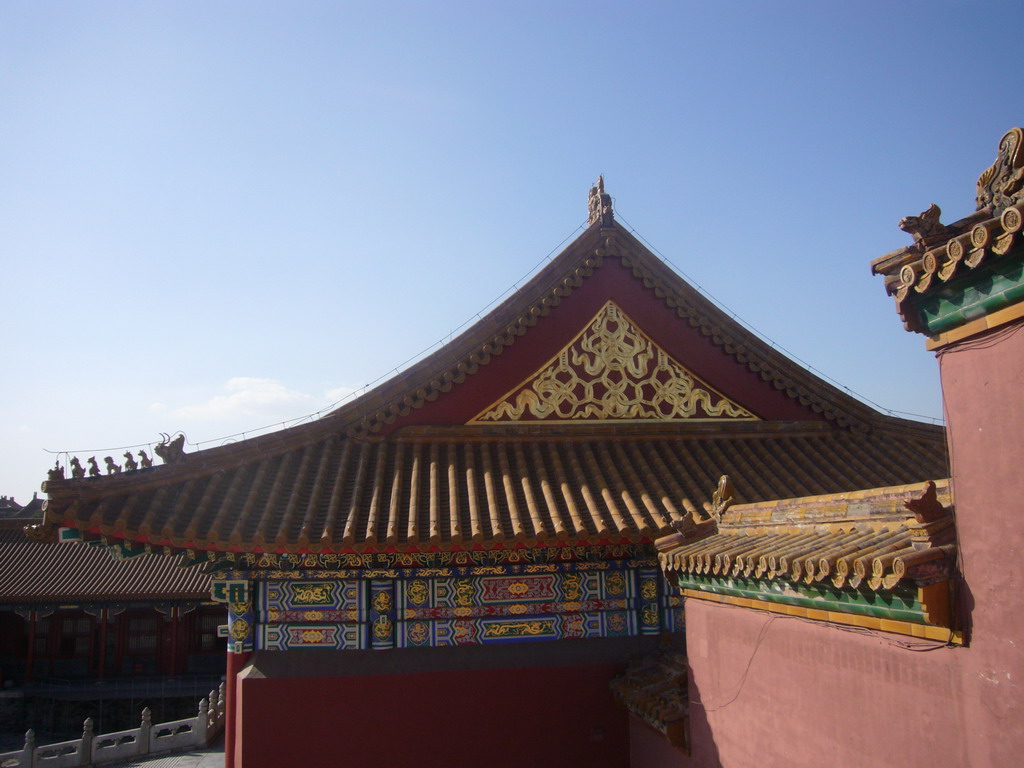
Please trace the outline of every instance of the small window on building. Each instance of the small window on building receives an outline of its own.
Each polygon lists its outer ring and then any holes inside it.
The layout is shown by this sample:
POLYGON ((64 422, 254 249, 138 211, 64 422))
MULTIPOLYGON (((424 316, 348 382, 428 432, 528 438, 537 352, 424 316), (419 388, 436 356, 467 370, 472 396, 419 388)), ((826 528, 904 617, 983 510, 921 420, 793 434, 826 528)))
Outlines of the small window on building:
POLYGON ((203 609, 195 619, 195 631, 193 643, 193 653, 223 653, 226 649, 226 641, 218 636, 218 628, 227 622, 226 614, 223 610, 213 609, 203 609))
POLYGON ((46 617, 37 620, 35 628, 35 637, 34 641, 35 645, 34 652, 37 657, 44 657, 48 651, 50 624, 50 618, 46 617))
POLYGON ((58 656, 64 658, 78 658, 89 657, 91 652, 93 635, 92 619, 87 616, 61 616, 59 620, 60 632, 57 651, 58 656))
POLYGON ((129 620, 128 627, 129 631, 127 652, 132 655, 149 655, 155 653, 158 647, 159 618, 155 616, 131 616, 129 620))

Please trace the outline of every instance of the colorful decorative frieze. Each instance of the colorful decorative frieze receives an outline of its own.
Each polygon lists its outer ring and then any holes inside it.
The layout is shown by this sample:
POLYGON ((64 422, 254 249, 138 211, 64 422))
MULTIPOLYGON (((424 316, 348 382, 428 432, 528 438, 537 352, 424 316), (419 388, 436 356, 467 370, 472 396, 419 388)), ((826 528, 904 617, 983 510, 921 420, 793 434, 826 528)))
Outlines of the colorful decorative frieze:
POLYGON ((400 606, 404 610, 420 610, 429 608, 450 607, 490 606, 497 604, 544 603, 576 603, 595 600, 630 600, 636 595, 634 570, 624 570, 581 572, 576 570, 538 575, 522 575, 497 577, 413 579, 403 582, 399 595, 400 606))
POLYGON ((633 611, 606 611, 594 613, 570 613, 554 616, 530 616, 517 619, 489 618, 434 621, 415 620, 401 623, 397 647, 447 646, 608 637, 632 636, 638 634, 637 614, 633 611))
POLYGON ((624 610, 632 610, 634 601, 623 599, 614 600, 599 600, 556 602, 524 603, 510 603, 449 607, 407 608, 402 611, 402 616, 405 620, 420 619, 429 620, 455 618, 468 618, 523 615, 527 613, 536 614, 549 614, 569 612, 590 612, 624 610))
POLYGON ((369 583, 370 597, 369 601, 370 609, 370 631, 372 647, 376 649, 392 648, 395 644, 395 619, 396 615, 395 582, 390 580, 374 580, 369 583))
POLYGON ((638 604, 638 611, 640 622, 640 633, 647 635, 659 634, 662 630, 661 615, 659 601, 659 591, 660 575, 658 569, 653 567, 640 569, 636 573, 638 604))
POLYGON ((238 579, 214 579, 211 583, 211 593, 212 599, 216 602, 224 603, 235 602, 244 602, 250 600, 249 591, 249 582, 247 578, 240 578, 238 579))
POLYGON ((649 556, 628 559, 588 562, 521 563, 503 565, 406 568, 393 568, 322 570, 313 569, 257 571, 235 570, 223 570, 218 573, 224 579, 247 579, 251 577, 269 581, 308 580, 395 579, 428 578, 442 576, 474 577, 485 576, 504 576, 540 573, 604 571, 645 567, 654 564, 655 560, 649 556))
POLYGON ((661 624, 664 630, 676 633, 685 631, 685 615, 683 607, 684 599, 680 594, 665 594, 662 599, 661 604, 661 624))
POLYGON ((334 650, 360 650, 366 648, 366 638, 361 626, 357 624, 338 625, 340 624, 265 624, 260 627, 259 640, 259 648, 263 650, 290 650, 300 648, 326 648, 334 650))
MULTIPOLYGON (((235 595, 252 595, 252 601, 231 604, 239 609, 228 619, 232 650, 288 650, 301 648, 372 649, 479 644, 655 634, 675 627, 676 618, 666 606, 660 573, 649 559, 639 567, 633 561, 547 565, 540 571, 497 575, 482 567, 468 573, 426 569, 390 572, 388 578, 365 578, 280 580, 260 578, 253 582, 233 580, 235 595)), ((219 593, 228 594, 227 581, 219 593)))
POLYGON ((320 581, 274 581, 261 583, 261 608, 265 610, 272 609, 280 611, 299 610, 306 609, 348 611, 358 610, 361 604, 359 592, 359 583, 355 581, 332 580, 320 581))
POLYGON ((228 648, 231 653, 245 653, 255 649, 256 614, 252 600, 228 602, 228 648))
MULTIPOLYGON (((395 569, 476 567, 588 562, 595 563, 627 559, 649 559, 649 548, 641 544, 615 544, 598 546, 559 546, 503 549, 459 550, 437 552, 403 552, 327 554, 279 554, 229 553, 215 566, 221 570, 253 574, 257 572, 308 573, 314 570, 338 572, 348 569, 356 569, 360 572, 395 569)), ((196 553, 189 552, 190 559, 196 553)))

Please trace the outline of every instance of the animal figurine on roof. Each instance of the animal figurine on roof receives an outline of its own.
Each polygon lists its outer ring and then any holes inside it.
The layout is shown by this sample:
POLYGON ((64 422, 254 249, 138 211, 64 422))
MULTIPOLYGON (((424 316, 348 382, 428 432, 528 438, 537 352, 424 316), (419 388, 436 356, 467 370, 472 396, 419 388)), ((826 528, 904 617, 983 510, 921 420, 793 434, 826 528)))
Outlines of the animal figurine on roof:
POLYGON ((898 227, 914 237, 915 246, 928 247, 939 239, 948 228, 940 222, 941 209, 933 203, 928 209, 917 216, 907 216, 900 220, 898 227))
POLYGON ((101 476, 101 472, 98 466, 95 456, 88 458, 89 469, 88 471, 90 477, 97 477, 101 476))
POLYGON ((119 474, 121 471, 121 467, 114 462, 112 456, 108 456, 104 458, 106 469, 108 475, 113 474, 119 474))
POLYGON ((712 501, 703 503, 704 510, 707 514, 709 519, 720 521, 722 515, 733 502, 735 494, 731 480, 727 475, 722 475, 719 480, 718 485, 712 496, 712 501))
POLYGON ((137 469, 138 465, 136 461, 130 451, 128 451, 123 454, 125 460, 124 469, 126 471, 133 471, 137 469))
POLYGON ((86 473, 79 460, 77 457, 72 457, 70 462, 72 470, 72 477, 75 479, 84 478, 86 473))
POLYGON ((48 470, 48 479, 51 481, 56 481, 63 480, 65 477, 64 468, 60 465, 58 460, 55 464, 54 468, 48 470))
POLYGON ((154 452, 162 459, 165 464, 173 464, 182 461, 185 457, 184 447, 185 438, 185 434, 180 434, 172 440, 166 433, 161 433, 163 440, 161 443, 154 446, 154 452))
POLYGON ((147 454, 145 450, 141 450, 137 453, 139 453, 140 461, 140 467, 144 469, 149 468, 153 466, 152 460, 147 454))

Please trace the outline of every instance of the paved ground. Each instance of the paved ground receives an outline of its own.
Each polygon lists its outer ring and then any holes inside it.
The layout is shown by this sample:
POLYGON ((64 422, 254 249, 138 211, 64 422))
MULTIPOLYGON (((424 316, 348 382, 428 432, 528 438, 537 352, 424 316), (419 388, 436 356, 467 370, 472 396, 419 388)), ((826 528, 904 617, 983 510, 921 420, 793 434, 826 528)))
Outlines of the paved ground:
POLYGON ((224 755, 223 736, 205 750, 194 750, 161 757, 135 760, 128 762, 116 764, 116 768, 224 768, 224 755))

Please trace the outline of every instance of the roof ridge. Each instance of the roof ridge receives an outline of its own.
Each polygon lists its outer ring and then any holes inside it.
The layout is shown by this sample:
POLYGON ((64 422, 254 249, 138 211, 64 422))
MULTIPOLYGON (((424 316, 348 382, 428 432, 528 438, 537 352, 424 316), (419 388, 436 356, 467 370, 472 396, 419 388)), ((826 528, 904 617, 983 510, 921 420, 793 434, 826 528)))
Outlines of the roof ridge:
POLYGON ((788 396, 840 426, 866 432, 877 424, 893 422, 892 426, 921 427, 938 435, 942 428, 885 415, 852 397, 775 349, 714 304, 643 245, 618 222, 599 219, 514 294, 447 345, 418 363, 325 417, 348 419, 347 435, 358 436, 375 432, 451 389, 488 362, 566 298, 610 258, 616 258, 683 319, 687 321, 724 352, 788 396), (481 329, 502 319, 505 327, 486 340, 480 341, 481 329), (409 381, 401 390, 382 398, 399 381, 409 381), (375 406, 369 404, 375 396, 381 401, 375 406))
MULTIPOLYGON (((606 215, 597 216, 584 231, 513 294, 447 344, 372 389, 317 420, 187 455, 171 474, 205 473, 233 464, 256 453, 265 454, 283 452, 331 437, 367 438, 454 388, 509 346, 568 297, 610 259, 616 259, 682 319, 688 322, 721 351, 793 400, 841 428, 867 433, 876 428, 915 432, 924 439, 940 437, 942 428, 885 415, 837 388, 778 351, 716 305, 647 248, 623 226, 611 218, 609 202, 606 215)), ((134 472, 88 479, 87 486, 108 492, 121 485, 136 487, 140 478, 134 472)), ((70 485, 72 481, 57 479, 44 484, 44 491, 70 485)), ((77 483, 79 495, 87 490, 77 483)))

